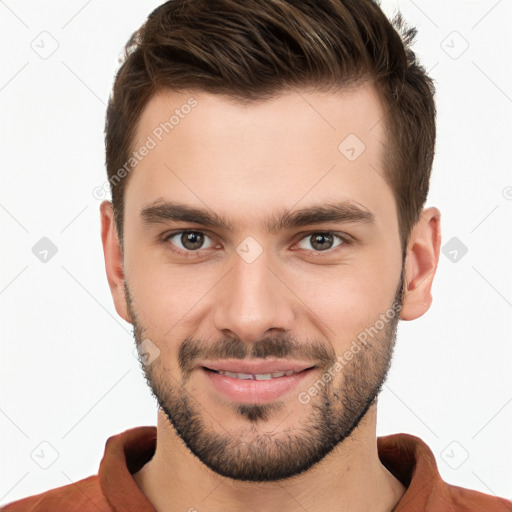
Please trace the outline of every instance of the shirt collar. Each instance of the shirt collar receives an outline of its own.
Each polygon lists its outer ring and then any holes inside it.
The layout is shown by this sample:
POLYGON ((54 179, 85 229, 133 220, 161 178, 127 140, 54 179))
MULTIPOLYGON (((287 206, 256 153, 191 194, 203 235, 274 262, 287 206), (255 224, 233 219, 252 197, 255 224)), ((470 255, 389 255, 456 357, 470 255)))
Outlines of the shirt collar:
MULTIPOLYGON (((377 438, 378 455, 383 465, 407 488, 393 512, 416 512, 428 504, 430 510, 442 510, 448 512, 453 511, 446 485, 439 474, 434 455, 428 446, 419 438, 412 435, 400 433, 377 438)), ((144 426, 130 429, 109 438, 106 443, 104 456, 101 462, 98 474, 103 494, 115 510, 135 510, 139 512, 157 512, 137 485, 132 475, 153 457, 156 448, 157 430, 156 426, 144 426)))

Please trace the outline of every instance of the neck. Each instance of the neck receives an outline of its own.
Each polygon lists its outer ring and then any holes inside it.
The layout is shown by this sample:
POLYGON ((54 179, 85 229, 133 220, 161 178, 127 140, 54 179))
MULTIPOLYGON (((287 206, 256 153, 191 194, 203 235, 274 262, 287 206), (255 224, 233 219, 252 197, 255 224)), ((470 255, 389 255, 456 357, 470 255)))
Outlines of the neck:
POLYGON ((233 512, 242 510, 249 512, 290 512, 307 510, 313 512, 329 510, 354 512, 371 510, 375 512, 391 511, 405 491, 405 487, 383 466, 378 457, 376 437, 376 404, 374 404, 351 435, 325 458, 306 472, 286 480, 259 483, 235 481, 221 476, 210 470, 188 451, 163 412, 159 411, 157 429, 157 445, 154 457, 133 476, 138 486, 159 512, 175 510, 208 510, 212 512, 233 512))

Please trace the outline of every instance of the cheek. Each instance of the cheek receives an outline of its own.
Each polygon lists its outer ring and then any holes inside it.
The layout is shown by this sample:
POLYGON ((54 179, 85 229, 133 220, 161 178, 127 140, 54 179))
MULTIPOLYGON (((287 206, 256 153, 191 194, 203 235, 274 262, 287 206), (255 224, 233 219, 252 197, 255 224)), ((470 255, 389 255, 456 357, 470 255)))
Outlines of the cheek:
MULTIPOLYGON (((385 265, 359 261, 358 264, 345 264, 338 267, 328 267, 301 273, 300 277, 295 275, 296 284, 292 287, 292 276, 290 276, 290 286, 307 307, 304 312, 311 321, 315 323, 327 339, 342 345, 349 344, 352 339, 368 327, 374 324, 381 314, 385 313, 392 303, 399 277, 399 270, 394 268, 392 272, 385 265)), ((334 346, 337 351, 343 348, 334 346)))
POLYGON ((203 305, 214 291, 216 284, 219 280, 219 269, 190 265, 181 266, 171 265, 167 262, 151 259, 141 251, 133 251, 127 261, 127 269, 126 276, 134 302, 133 306, 139 324, 147 329, 146 337, 153 338, 163 350, 172 350, 176 340, 182 340, 186 337, 194 334, 198 327, 198 319, 205 314, 203 305))

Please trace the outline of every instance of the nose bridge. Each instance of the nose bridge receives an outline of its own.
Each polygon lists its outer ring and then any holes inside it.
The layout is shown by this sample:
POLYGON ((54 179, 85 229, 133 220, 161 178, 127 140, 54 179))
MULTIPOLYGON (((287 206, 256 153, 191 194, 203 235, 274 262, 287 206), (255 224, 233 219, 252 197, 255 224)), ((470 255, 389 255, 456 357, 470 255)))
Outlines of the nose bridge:
POLYGON ((254 259, 247 256, 254 247, 244 252, 248 247, 241 243, 237 253, 233 255, 232 270, 226 275, 223 286, 223 291, 215 306, 214 325, 220 331, 248 342, 255 341, 264 337, 269 329, 287 330, 291 329, 294 316, 292 304, 286 291, 286 287, 277 276, 277 272, 273 268, 270 252, 263 251, 254 259))

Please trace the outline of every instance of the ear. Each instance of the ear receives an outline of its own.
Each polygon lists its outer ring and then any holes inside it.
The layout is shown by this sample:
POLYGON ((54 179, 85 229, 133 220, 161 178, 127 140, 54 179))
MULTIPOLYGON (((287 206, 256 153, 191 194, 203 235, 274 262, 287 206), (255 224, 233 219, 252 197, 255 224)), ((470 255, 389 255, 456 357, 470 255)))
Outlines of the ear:
POLYGON ((127 322, 132 323, 126 301, 124 286, 123 256, 115 224, 113 209, 113 204, 109 201, 105 200, 100 204, 101 226, 101 232, 107 278, 117 313, 127 322))
POLYGON ((431 287, 438 264, 441 240, 440 212, 435 206, 423 210, 420 219, 412 230, 408 245, 405 266, 405 289, 402 309, 400 315, 401 320, 413 320, 423 315, 429 308, 432 302, 431 287))

